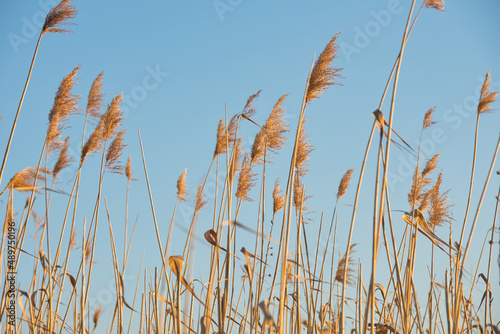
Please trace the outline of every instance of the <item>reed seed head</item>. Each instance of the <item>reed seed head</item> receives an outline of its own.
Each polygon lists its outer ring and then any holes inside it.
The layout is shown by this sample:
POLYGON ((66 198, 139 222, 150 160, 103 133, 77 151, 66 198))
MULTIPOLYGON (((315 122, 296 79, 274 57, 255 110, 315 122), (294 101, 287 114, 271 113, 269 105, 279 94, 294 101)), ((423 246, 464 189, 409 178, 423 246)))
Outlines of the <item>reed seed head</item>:
POLYGON ((102 140, 103 128, 104 122, 102 116, 96 127, 87 140, 84 145, 82 149, 80 160, 80 166, 82 165, 86 157, 102 149, 103 147, 102 140))
POLYGON ((134 170, 131 165, 131 155, 129 154, 126 165, 125 170, 125 175, 127 178, 128 182, 132 182, 130 181, 135 180, 137 179, 132 179, 133 172, 134 170))
POLYGON ((496 101, 496 98, 499 92, 495 92, 491 91, 490 72, 490 70, 486 75, 481 91, 479 104, 478 105, 478 115, 480 115, 484 113, 488 113, 492 112, 492 107, 491 109, 490 104, 496 101))
POLYGON ((62 0, 61 2, 48 12, 42 30, 42 35, 48 32, 59 33, 66 33, 71 31, 69 30, 59 28, 62 25, 68 25, 72 23, 66 22, 75 17, 77 12, 76 7, 70 4, 71 0, 62 0))
POLYGON ((306 119, 304 118, 302 126, 300 130, 296 156, 295 166, 297 173, 298 177, 303 177, 309 170, 307 169, 308 163, 307 165, 307 160, 309 160, 309 154, 314 150, 313 146, 309 143, 308 139, 308 135, 306 134, 306 130, 305 123, 306 119))
POLYGON ((60 171, 69 166, 72 160, 68 153, 69 143, 69 137, 68 135, 62 145, 58 159, 55 164, 52 171, 53 178, 55 179, 60 171))
POLYGON ((272 195, 273 199, 273 215, 284 207, 284 195, 280 195, 280 191, 279 180, 278 178, 275 182, 273 191, 272 195))
POLYGON ((443 225, 445 221, 448 221, 452 219, 450 210, 451 206, 448 202, 449 198, 448 197, 449 190, 442 192, 441 193, 440 188, 442 181, 442 172, 440 172, 437 179, 435 184, 430 190, 430 206, 428 223, 430 227, 434 229, 435 227, 443 225))
POLYGON ((126 145, 123 142, 123 137, 126 131, 127 130, 122 130, 118 132, 108 148, 105 159, 106 159, 105 163, 105 167, 110 170, 114 173, 122 174, 124 167, 121 165, 119 160, 122 154, 123 149, 126 145))
POLYGON ((88 100, 86 110, 86 115, 98 119, 102 116, 101 115, 100 111, 104 105, 103 100, 105 95, 101 92, 102 90, 102 84, 103 72, 101 72, 94 81, 89 92, 88 96, 88 100))
POLYGON ((102 312, 102 306, 98 306, 94 312, 93 317, 94 331, 97 326, 100 316, 102 312))
POLYGON ((256 111, 253 105, 253 103, 257 98, 259 95, 261 91, 260 89, 258 92, 254 94, 249 97, 245 106, 243 110, 242 115, 247 116, 245 117, 250 117, 254 115, 256 111))
POLYGON ((255 175, 252 171, 252 166, 250 157, 248 153, 245 153, 241 166, 241 170, 239 176, 237 190, 235 196, 242 201, 252 201, 252 199, 248 197, 248 194, 255 184, 255 175))
POLYGON ((62 130, 66 127, 69 116, 75 113, 78 109, 78 105, 80 96, 71 93, 71 91, 76 84, 75 79, 77 73, 80 68, 79 64, 67 75, 63 79, 60 84, 55 96, 53 106, 48 116, 49 122, 47 133, 47 148, 48 154, 60 145, 58 141, 61 136, 62 130))
POLYGON ((196 196, 195 201, 195 214, 199 211, 208 203, 203 197, 203 189, 202 185, 199 185, 196 196))
POLYGON ((216 141, 216 146, 214 152, 213 158, 216 158, 217 156, 226 152, 225 148, 226 146, 225 129, 223 120, 222 118, 219 122, 217 130, 216 141))
POLYGON ((432 107, 434 108, 430 108, 426 113, 424 117, 422 130, 423 130, 431 126, 436 123, 436 122, 432 120, 432 115, 435 110, 436 107, 432 107))
POLYGON ((444 12, 444 0, 425 0, 425 2, 424 3, 427 8, 433 8, 439 11, 444 12))
POLYGON ((112 138, 117 132, 117 129, 120 125, 123 118, 122 112, 119 106, 122 100, 123 94, 121 93, 114 97, 108 107, 102 118, 103 120, 103 128, 102 139, 105 143, 112 138))
POLYGON ((337 197, 337 201, 345 194, 350 182, 352 173, 354 169, 355 168, 351 168, 345 173, 341 180, 338 188, 337 197))
POLYGON ((355 283, 355 271, 354 269, 355 261, 352 256, 354 252, 354 247, 358 244, 351 244, 349 253, 349 259, 346 258, 347 253, 343 255, 338 264, 337 270, 335 276, 335 280, 341 284, 343 284, 344 275, 347 269, 346 282, 347 285, 352 287, 355 283))
MULTIPOLYGON (((16 190, 22 192, 32 191, 35 184, 35 178, 39 182, 46 182, 46 175, 50 175, 52 172, 42 167, 39 170, 38 177, 37 174, 37 167, 32 167, 28 167, 20 171, 13 176, 7 185, 4 191, 11 189, 16 190)), ((35 189, 36 192, 39 193, 39 191, 35 189)))
POLYGON ((343 68, 332 68, 331 65, 333 60, 336 56, 337 47, 335 43, 339 33, 337 33, 330 41, 325 48, 316 61, 310 76, 309 83, 306 95, 306 104, 317 98, 331 85, 340 84, 334 80, 337 78, 341 79, 342 77, 339 73, 343 68))
POLYGON ((188 196, 188 191, 186 183, 187 175, 187 169, 184 169, 183 173, 180 175, 177 181, 177 200, 186 202, 188 200, 183 196, 188 196))

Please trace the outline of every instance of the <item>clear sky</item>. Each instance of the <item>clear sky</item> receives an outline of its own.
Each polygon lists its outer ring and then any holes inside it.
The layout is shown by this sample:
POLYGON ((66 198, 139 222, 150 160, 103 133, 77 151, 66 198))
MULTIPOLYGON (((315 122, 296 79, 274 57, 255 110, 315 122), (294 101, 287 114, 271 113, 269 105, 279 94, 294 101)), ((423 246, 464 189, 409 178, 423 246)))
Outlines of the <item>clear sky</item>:
MULTIPOLYGON (((304 181, 309 198, 310 238, 314 240, 321 212, 330 221, 338 183, 348 168, 355 168, 350 189, 340 203, 336 254, 344 251, 356 184, 373 117, 399 49, 411 2, 394 0, 358 1, 251 1, 247 0, 163 1, 74 1, 78 12, 69 34, 46 34, 42 39, 1 187, 20 169, 37 164, 46 132, 47 119, 59 81, 77 65, 81 65, 74 93, 82 95, 81 109, 85 108, 88 91, 93 80, 102 70, 106 104, 121 91, 125 97, 122 107, 125 113, 123 127, 127 129, 123 163, 131 153, 136 179, 130 193, 129 217, 132 222, 138 217, 138 225, 127 270, 129 289, 133 289, 143 253, 145 268, 161 267, 141 160, 137 132, 140 127, 159 222, 164 241, 175 201, 177 177, 188 168, 189 202, 181 206, 176 217, 178 225, 188 229, 193 195, 208 169, 213 153, 217 123, 223 116, 226 102, 229 117, 241 111, 250 95, 262 90, 256 102, 255 120, 263 123, 277 100, 283 94, 290 93, 284 104, 291 130, 296 128, 305 83, 314 54, 319 54, 333 35, 339 32, 337 57, 333 66, 342 68, 342 86, 333 86, 309 106, 306 112, 309 138, 315 149, 309 157, 310 171, 304 181)), ((486 73, 490 70, 494 90, 500 90, 500 2, 494 0, 446 2, 444 14, 431 8, 422 10, 405 50, 395 105, 394 128, 416 149, 418 143, 423 116, 430 107, 436 106, 434 118, 438 123, 424 133, 422 153, 427 158, 442 152, 438 165, 443 170, 443 188, 448 189, 454 217, 453 236, 457 239, 464 214, 471 166, 478 94, 486 73)), ((0 150, 5 147, 45 13, 58 2, 53 0, 25 1, 0 1, 0 116, 0 150)), ((369 276, 375 160, 374 150, 371 155, 361 197, 353 241, 359 245, 355 254, 364 264, 364 278, 369 276)), ((500 114, 498 110, 480 117, 476 176, 469 225, 472 219, 499 134, 500 114)), ((392 147, 390 158, 390 192, 392 210, 408 210, 407 197, 415 164, 407 153, 392 147)), ((109 309, 115 303, 104 298, 114 279, 103 205, 97 249, 99 253, 95 269, 103 279, 96 282, 92 295, 109 309)), ((117 243, 122 243, 126 178, 119 175, 107 175, 102 189, 109 205, 117 243)), ((491 227, 500 177, 493 174, 474 237, 467 268, 475 267, 487 230, 491 227)), ((78 223, 90 218, 97 189, 99 158, 91 157, 83 173, 78 223)), ((79 155, 83 117, 77 115, 69 121, 70 146, 75 162, 62 176, 59 188, 70 192, 79 155)), ((268 170, 269 189, 276 178, 286 181, 292 145, 288 143, 268 170)), ((427 292, 430 242, 422 237, 419 241, 418 286, 427 292)), ((252 227, 257 217, 258 191, 253 191, 254 202, 245 205, 239 219, 252 227)), ((245 122, 241 128, 245 150, 249 150, 258 128, 245 122)), ((212 225, 210 203, 199 219, 199 236, 212 225)), ((187 233, 175 226, 173 252, 181 252, 187 233)), ((499 293, 499 270, 495 263, 491 279, 494 295, 499 293)), ((197 243, 197 264, 201 267, 209 246, 197 243)), ((67 197, 54 194, 52 208, 64 207, 67 197)), ((401 235, 405 224, 400 218, 401 212, 395 211, 397 230, 401 235)), ((16 194, 16 210, 20 215, 25 196, 16 194)), ((436 233, 447 241, 449 228, 439 227, 436 233)), ((254 236, 242 234, 238 242, 243 247, 254 236)), ((437 274, 441 283, 447 263, 441 262, 437 274)), ((377 274, 386 285, 387 275, 383 268, 377 274)), ((500 317, 499 300, 493 300, 496 316, 500 317)), ((479 272, 485 272, 487 256, 483 256, 479 272)), ((58 222, 56 217, 52 222, 52 233, 57 230, 58 222)), ((389 107, 388 100, 382 110, 387 119, 389 107)), ((478 293, 482 293, 485 285, 480 281, 478 293)), ((1 210, 5 210, 6 202, 2 197, 1 210)), ((494 244, 495 260, 500 251, 494 244)), ((498 101, 492 108, 500 109, 498 101)))

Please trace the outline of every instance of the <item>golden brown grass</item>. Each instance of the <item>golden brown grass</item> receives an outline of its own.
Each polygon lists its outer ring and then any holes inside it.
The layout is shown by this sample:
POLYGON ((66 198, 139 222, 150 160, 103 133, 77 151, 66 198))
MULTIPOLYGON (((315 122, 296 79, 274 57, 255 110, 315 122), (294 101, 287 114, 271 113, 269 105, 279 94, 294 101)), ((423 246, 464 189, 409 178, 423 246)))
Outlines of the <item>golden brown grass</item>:
POLYGON ((62 0, 61 2, 48 12, 42 30, 42 35, 49 32, 58 33, 66 33, 70 30, 60 28, 61 26, 70 24, 68 21, 76 16, 77 11, 75 6, 70 4, 72 0, 62 0))

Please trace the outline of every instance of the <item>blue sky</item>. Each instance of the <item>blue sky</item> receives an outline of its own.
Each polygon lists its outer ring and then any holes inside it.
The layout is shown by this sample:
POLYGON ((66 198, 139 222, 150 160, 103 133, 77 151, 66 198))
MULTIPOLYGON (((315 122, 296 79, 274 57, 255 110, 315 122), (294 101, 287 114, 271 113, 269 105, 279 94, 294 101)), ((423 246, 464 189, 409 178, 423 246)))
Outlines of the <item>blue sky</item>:
MULTIPOLYGON (((123 127, 128 129, 123 161, 131 153, 136 177, 130 196, 129 218, 139 220, 127 273, 136 278, 142 254, 146 255, 144 266, 150 270, 160 265, 149 206, 136 129, 141 130, 157 213, 164 238, 174 205, 177 177, 188 167, 188 185, 192 196, 208 170, 214 148, 217 123, 223 116, 226 102, 229 116, 241 111, 250 95, 262 90, 256 103, 256 121, 264 122, 277 99, 283 94, 290 93, 284 104, 291 129, 295 129, 307 75, 314 53, 319 54, 332 36, 339 31, 337 56, 333 66, 342 68, 342 86, 333 86, 309 106, 306 113, 309 138, 315 148, 310 157, 310 171, 304 181, 309 199, 311 239, 316 232, 321 211, 330 221, 339 180, 348 168, 355 167, 353 182, 339 209, 338 249, 344 250, 356 182, 373 118, 371 114, 378 106, 382 92, 399 49, 411 1, 394 0, 343 2, 320 0, 312 2, 227 0, 213 1, 92 1, 73 1, 79 11, 68 34, 48 34, 43 36, 1 187, 20 169, 37 164, 54 95, 61 79, 77 65, 82 65, 74 91, 82 96, 82 110, 92 81, 102 70, 106 103, 121 92, 125 94, 123 127)), ((439 166, 443 171, 443 188, 452 188, 449 194, 455 220, 453 231, 455 240, 464 214, 472 154, 478 91, 486 73, 490 70, 494 90, 500 90, 499 1, 446 2, 444 14, 430 8, 422 11, 406 46, 396 100, 394 127, 413 147, 417 147, 423 115, 431 107, 436 106, 434 118, 438 123, 424 133, 423 155, 429 157, 441 151, 439 166)), ((57 1, 1 1, 0 6, 0 47, 1 149, 5 146, 35 46, 42 17, 57 1)), ((365 265, 364 278, 369 276, 373 182, 376 155, 372 152, 360 200, 364 210, 359 213, 353 241, 359 244, 356 254, 365 265)), ((476 176, 471 209, 474 213, 497 140, 500 118, 497 112, 481 116, 476 176)), ((408 210, 406 195, 410 188, 414 163, 405 152, 392 148, 390 159, 390 192, 393 210, 408 210)), ((103 190, 109 204, 116 238, 122 240, 126 180, 124 176, 107 175, 103 190)), ((474 265, 492 219, 499 177, 494 174, 484 203, 467 266, 474 265)), ((84 172, 79 221, 90 214, 97 188, 99 159, 93 156, 84 172)), ((269 189, 276 178, 286 181, 291 149, 289 142, 268 170, 269 189)), ((96 283, 95 296, 106 289, 106 280, 113 280, 110 256, 102 255, 95 267, 104 280, 96 283)), ((67 132, 75 159, 80 149, 83 117, 74 117, 67 132)), ((430 243, 422 238, 419 242, 422 289, 429 283, 427 269, 430 243)), ((241 220, 249 224, 256 219, 258 192, 252 192, 254 201, 242 209, 241 220)), ((245 149, 249 149, 258 129, 250 123, 241 126, 245 149)), ((109 255, 108 234, 103 222, 97 251, 109 255)), ((60 188, 69 192, 76 167, 75 163, 63 176, 60 188)), ((192 201, 180 208, 177 224, 187 226, 192 201)), ((176 226, 173 250, 181 253, 186 234, 176 226)), ((199 219, 199 236, 211 222, 210 205, 199 219)), ((493 266, 491 286, 498 293, 498 266, 493 266)), ((53 208, 64 205, 67 198, 54 196, 53 208)), ((199 243, 197 249, 200 259, 209 248, 199 243)), ((442 226, 437 233, 447 239, 448 229, 442 226)), ((24 197, 16 194, 19 213, 24 197)), ((387 279, 382 268, 378 274, 384 284, 387 279)), ((382 110, 387 118, 389 105, 387 100, 382 110)), ((405 223, 398 219, 400 234, 405 223)), ((498 257, 498 247, 495 243, 494 254, 498 257)), ((482 262, 480 272, 487 270, 482 262)))

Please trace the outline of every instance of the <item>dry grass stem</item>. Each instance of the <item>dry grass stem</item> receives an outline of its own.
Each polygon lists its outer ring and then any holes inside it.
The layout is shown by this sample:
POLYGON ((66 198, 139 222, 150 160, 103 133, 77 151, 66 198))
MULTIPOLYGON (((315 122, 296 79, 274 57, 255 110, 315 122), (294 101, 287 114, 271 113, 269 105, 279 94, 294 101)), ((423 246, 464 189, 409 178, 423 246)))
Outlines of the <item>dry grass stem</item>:
POLYGON ((177 200, 186 202, 188 200, 183 196, 188 196, 188 191, 186 183, 187 175, 187 169, 184 169, 183 173, 180 175, 177 181, 177 200))
POLYGON ((317 98, 330 86, 339 83, 334 80, 343 77, 338 73, 343 69, 339 68, 332 68, 331 65, 333 60, 336 56, 337 47, 335 43, 339 33, 337 33, 330 41, 318 58, 315 63, 312 71, 306 96, 306 104, 317 98))
POLYGON ((42 35, 48 32, 59 33, 66 33, 71 31, 69 30, 59 28, 62 25, 67 25, 71 24, 67 21, 75 17, 77 12, 75 6, 70 4, 71 0, 62 0, 61 2, 48 12, 42 30, 42 35))
POLYGON ((71 163, 72 159, 69 155, 68 153, 69 143, 69 137, 68 135, 62 145, 58 159, 55 164, 53 168, 52 173, 54 179, 56 178, 60 171, 68 167, 71 163))
POLYGON ((248 197, 248 193, 255 184, 255 175, 252 171, 252 165, 248 153, 245 153, 241 166, 241 170, 239 176, 237 190, 235 195, 238 199, 246 201, 252 201, 252 199, 248 197))
POLYGON ((338 200, 343 196, 344 196, 349 185, 351 178, 352 173, 354 169, 355 168, 351 168, 345 173, 340 182, 338 189, 337 196, 337 200, 338 200))
POLYGON ((489 71, 486 75, 481 91, 480 98, 478 106, 478 115, 480 115, 484 113, 488 113, 492 112, 492 107, 491 109, 490 104, 496 101, 496 98, 498 94, 498 92, 492 92, 491 90, 490 73, 489 71))
POLYGON ((68 118, 78 110, 78 105, 80 96, 70 93, 76 83, 75 78, 80 66, 77 66, 67 75, 62 80, 56 93, 53 106, 49 114, 49 123, 47 131, 47 148, 49 153, 50 152, 61 144, 57 142, 61 136, 61 131, 66 127, 68 118))

